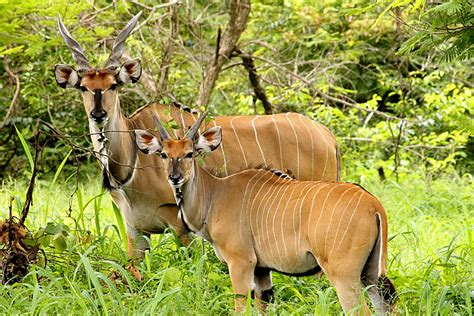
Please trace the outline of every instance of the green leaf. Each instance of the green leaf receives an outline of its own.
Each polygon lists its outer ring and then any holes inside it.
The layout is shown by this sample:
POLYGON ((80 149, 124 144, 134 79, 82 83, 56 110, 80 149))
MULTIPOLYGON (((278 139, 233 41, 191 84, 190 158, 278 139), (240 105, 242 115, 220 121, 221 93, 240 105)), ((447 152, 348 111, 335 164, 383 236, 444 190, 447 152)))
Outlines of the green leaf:
POLYGON ((66 250, 67 248, 66 238, 64 234, 61 232, 60 232, 56 234, 53 239, 53 245, 57 250, 62 251, 66 250))
POLYGON ((124 248, 127 249, 128 246, 126 232, 124 223, 122 215, 119 209, 116 204, 112 202, 112 205, 115 216, 120 233, 122 242, 124 248))
POLYGON ((32 173, 34 168, 34 163, 33 158, 30 151, 28 146, 23 136, 19 131, 16 126, 14 126, 17 134, 19 138, 23 148, 26 154, 30 164, 31 170, 32 173))
POLYGON ((68 158, 72 152, 72 148, 67 154, 64 159, 63 159, 56 172, 51 183, 52 188, 53 187, 57 179, 57 178, 62 170, 68 158))
POLYGON ((0 52, 0 56, 3 56, 10 55, 22 52, 24 47, 23 45, 22 45, 12 48, 1 51, 0 52))

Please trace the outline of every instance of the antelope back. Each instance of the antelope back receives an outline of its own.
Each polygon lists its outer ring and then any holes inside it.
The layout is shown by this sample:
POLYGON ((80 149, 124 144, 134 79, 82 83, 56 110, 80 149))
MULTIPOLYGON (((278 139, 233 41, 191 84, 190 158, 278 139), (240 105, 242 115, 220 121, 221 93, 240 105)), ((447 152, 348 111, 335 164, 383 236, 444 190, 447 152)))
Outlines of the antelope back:
MULTIPOLYGON (((263 165, 282 170, 287 170, 296 178, 302 180, 328 180, 333 181, 338 179, 339 168, 338 145, 334 135, 324 126, 297 113, 280 114, 259 116, 219 116, 202 124, 200 130, 202 131, 217 126, 221 126, 223 138, 220 147, 204 158, 205 167, 222 176, 230 175, 249 168, 263 165)), ((176 127, 168 130, 173 138, 183 137, 186 131, 197 120, 197 115, 187 108, 183 108, 173 105, 149 105, 138 110, 130 119, 138 121, 154 112, 166 125, 176 127)), ((143 129, 153 128, 154 124, 146 124, 139 123, 136 128, 143 129)))

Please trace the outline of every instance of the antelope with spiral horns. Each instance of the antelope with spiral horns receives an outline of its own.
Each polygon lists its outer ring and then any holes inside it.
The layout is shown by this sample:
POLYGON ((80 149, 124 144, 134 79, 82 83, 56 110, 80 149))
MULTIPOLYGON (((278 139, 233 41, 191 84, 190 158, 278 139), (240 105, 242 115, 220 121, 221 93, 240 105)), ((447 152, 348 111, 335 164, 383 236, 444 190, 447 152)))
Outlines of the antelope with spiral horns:
MULTIPOLYGON (((145 155, 138 150, 135 144, 135 129, 149 129, 155 127, 151 114, 155 114, 162 120, 168 122, 172 120, 181 126, 175 136, 181 134, 197 120, 196 114, 178 103, 166 105, 151 103, 140 108, 128 118, 121 111, 119 95, 120 87, 127 83, 134 83, 138 81, 142 72, 140 60, 134 59, 119 63, 124 50, 125 42, 139 19, 141 13, 137 13, 120 33, 114 42, 110 56, 104 66, 98 69, 91 67, 81 46, 71 35, 59 17, 58 22, 59 32, 72 53, 73 58, 77 64, 77 68, 62 64, 55 66, 55 76, 58 84, 64 88, 75 88, 80 91, 88 119, 94 150, 100 160, 104 186, 109 189, 113 199, 120 209, 126 223, 130 256, 138 255, 142 257, 148 244, 142 236, 147 236, 151 233, 160 233, 168 227, 173 228, 182 239, 186 239, 187 231, 184 225, 177 217, 177 209, 172 190, 170 189, 159 157, 145 155)), ((299 180, 337 180, 339 173, 339 156, 338 145, 335 138, 329 130, 322 125, 296 113, 257 116, 237 116, 217 117, 208 124, 221 126, 226 136, 220 148, 205 158, 206 168, 219 170, 225 175, 229 175, 251 166, 266 164, 282 169, 290 169, 299 180)))
POLYGON ((378 311, 386 313, 392 310, 395 289, 386 275, 387 243, 388 229, 386 212, 381 203, 371 194, 355 184, 339 182, 309 181, 299 181, 281 173, 262 169, 249 169, 224 178, 215 177, 199 165, 194 158, 202 153, 216 150, 221 143, 221 128, 217 125, 200 134, 198 130, 206 114, 203 114, 183 138, 176 140, 171 138, 156 116, 155 119, 159 132, 158 138, 146 131, 136 129, 137 146, 148 154, 158 154, 163 160, 165 172, 175 195, 181 218, 191 231, 201 236, 211 243, 218 257, 228 265, 234 293, 238 295, 235 302, 237 311, 242 311, 247 293, 253 290, 261 309, 272 297, 271 270, 293 275, 308 275, 324 272, 336 289, 339 300, 345 312, 356 312, 360 305, 364 314, 371 314, 361 297, 361 285, 369 286, 367 291, 378 311))

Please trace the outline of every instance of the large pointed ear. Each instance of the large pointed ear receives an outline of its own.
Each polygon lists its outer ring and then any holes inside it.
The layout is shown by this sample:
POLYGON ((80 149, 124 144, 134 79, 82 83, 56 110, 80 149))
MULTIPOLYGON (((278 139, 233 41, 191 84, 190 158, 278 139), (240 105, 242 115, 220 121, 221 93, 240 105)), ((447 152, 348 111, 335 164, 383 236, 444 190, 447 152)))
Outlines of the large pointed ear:
POLYGON ((139 59, 133 59, 126 62, 121 66, 117 75, 117 78, 118 82, 123 83, 134 83, 138 81, 141 75, 142 71, 141 63, 139 59))
POLYGON ((210 152, 218 148, 221 143, 222 139, 222 130, 220 126, 216 126, 207 130, 201 134, 199 136, 195 141, 194 146, 195 150, 200 153, 205 152, 210 152))
POLYGON ((62 64, 58 64, 54 66, 55 78, 59 86, 63 88, 73 87, 77 87, 79 86, 80 78, 76 70, 73 68, 67 65, 62 64))
POLYGON ((155 136, 148 132, 143 130, 135 130, 136 139, 136 143, 139 148, 143 153, 148 154, 160 153, 162 149, 162 145, 161 143, 155 136))

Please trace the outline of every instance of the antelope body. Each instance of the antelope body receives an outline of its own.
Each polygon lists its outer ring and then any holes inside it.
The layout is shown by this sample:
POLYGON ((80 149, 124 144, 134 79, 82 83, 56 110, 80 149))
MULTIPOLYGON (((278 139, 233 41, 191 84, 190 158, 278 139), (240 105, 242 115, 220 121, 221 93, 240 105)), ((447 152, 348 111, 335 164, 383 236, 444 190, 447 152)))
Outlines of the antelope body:
MULTIPOLYGON (((169 227, 175 229, 178 235, 185 239, 187 231, 177 216, 177 209, 173 193, 169 186, 159 157, 145 155, 136 149, 134 129, 146 130, 155 127, 151 115, 155 114, 164 121, 174 121, 179 125, 178 136, 196 121, 196 116, 185 108, 172 105, 149 104, 139 109, 128 118, 121 111, 118 90, 124 83, 133 83, 139 80, 141 73, 141 65, 138 59, 129 60, 122 64, 118 62, 124 50, 125 40, 134 27, 141 13, 138 13, 118 35, 109 58, 103 68, 95 69, 90 66, 80 45, 76 42, 58 17, 58 24, 61 35, 69 47, 78 66, 77 70, 67 65, 55 65, 55 74, 58 84, 64 88, 71 87, 81 91, 85 110, 87 114, 94 150, 100 160, 105 187, 110 190, 113 199, 120 209, 126 222, 129 245, 129 255, 142 255, 148 244, 141 236, 160 232, 169 227)), ((263 164, 270 165, 282 169, 290 169, 297 178, 305 180, 336 180, 339 175, 339 155, 337 142, 329 130, 323 126, 299 114, 289 113, 265 116, 241 116, 217 117, 207 124, 211 126, 220 125, 227 138, 218 149, 205 158, 206 168, 219 170, 223 175, 229 175, 246 168, 263 164)))
MULTIPOLYGON (((202 152, 216 150, 221 142, 221 127, 214 127, 199 135, 196 125, 200 125, 201 117, 183 139, 172 140, 156 118, 161 137, 157 138, 145 131, 136 131, 139 148, 149 153, 159 153, 163 159, 169 183, 173 187, 182 218, 190 230, 203 237, 212 244, 218 257, 227 263, 235 294, 245 295, 253 289, 259 300, 268 301, 272 295, 271 269, 293 275, 306 275, 324 272, 336 289, 341 305, 346 312, 353 311, 360 302, 360 282, 372 286, 367 290, 377 309, 384 312, 390 311, 395 290, 386 275, 387 239, 388 229, 385 209, 375 197, 357 185, 339 182, 311 181, 298 181, 280 173, 276 175, 271 171, 259 169, 246 170, 224 178, 217 178, 201 167, 192 158, 202 152)), ((236 298, 236 309, 240 311, 246 302, 241 298, 236 298)), ((369 313, 368 307, 364 305, 364 312, 369 313)))

